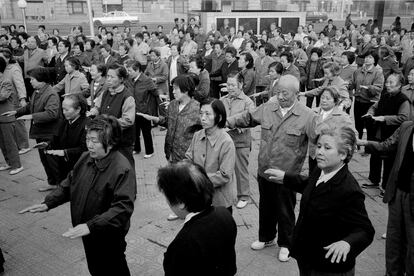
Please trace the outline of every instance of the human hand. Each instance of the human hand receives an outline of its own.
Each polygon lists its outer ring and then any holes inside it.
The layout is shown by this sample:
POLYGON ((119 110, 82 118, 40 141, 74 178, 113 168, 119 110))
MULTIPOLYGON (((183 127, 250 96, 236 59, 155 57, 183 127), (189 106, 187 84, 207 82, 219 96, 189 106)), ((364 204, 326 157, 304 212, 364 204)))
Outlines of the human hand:
POLYGON ((63 157, 64 155, 64 150, 46 150, 45 153, 48 154, 52 155, 59 156, 63 157))
POLYGON ((299 92, 298 96, 306 96, 306 92, 299 92))
POLYGON ((20 211, 19 210, 19 214, 23 214, 27 212, 33 213, 44 212, 48 210, 48 206, 46 204, 42 203, 43 204, 36 204, 24 209, 20 211))
POLYGON ((360 85, 359 87, 363 89, 368 89, 368 86, 364 85, 360 85))
POLYGON ((321 78, 312 79, 312 81, 316 81, 319 82, 325 80, 325 78, 323 77, 321 78))
POLYGON ((331 244, 331 245, 324 247, 325 250, 329 250, 325 256, 326 260, 327 259, 332 255, 331 259, 331 263, 335 263, 334 262, 338 263, 342 260, 344 262, 346 261, 347 255, 350 251, 350 244, 347 242, 342 240, 337 242, 331 244))
POLYGON ((73 228, 71 228, 66 232, 61 235, 63 236, 72 239, 73 239, 85 236, 91 233, 90 232, 90 231, 87 225, 88 224, 80 224, 73 228))
POLYGON ((20 105, 21 107, 25 107, 27 104, 26 100, 23 98, 21 99, 20 100, 20 105))
POLYGON ((372 118, 373 117, 372 114, 366 114, 362 116, 360 117, 362 118, 372 118))
POLYGON ((372 119, 378 122, 384 122, 385 121, 385 117, 383 116, 372 116, 372 119))
POLYGON ((24 115, 17 118, 17 120, 32 120, 33 118, 32 114, 27 114, 29 115, 24 115))
POLYGON ((268 175, 270 180, 276 183, 281 184, 283 183, 284 175, 285 177, 285 172, 281 170, 277 169, 267 169, 264 173, 268 175))
POLYGON ((1 116, 9 116, 7 117, 12 116, 13 116, 18 112, 16 111, 8 111, 3 113, 2 112, 1 116))
POLYGON ((368 145, 368 141, 367 140, 357 139, 356 145, 357 144, 359 146, 364 146, 368 145))

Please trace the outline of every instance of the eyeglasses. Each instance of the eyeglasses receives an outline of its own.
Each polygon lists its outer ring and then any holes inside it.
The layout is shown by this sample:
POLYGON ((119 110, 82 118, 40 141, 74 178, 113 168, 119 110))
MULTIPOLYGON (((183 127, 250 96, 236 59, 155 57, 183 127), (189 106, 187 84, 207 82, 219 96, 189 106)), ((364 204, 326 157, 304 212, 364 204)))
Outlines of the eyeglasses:
POLYGON ((86 137, 86 139, 85 139, 87 144, 89 143, 96 144, 102 143, 96 138, 86 137))

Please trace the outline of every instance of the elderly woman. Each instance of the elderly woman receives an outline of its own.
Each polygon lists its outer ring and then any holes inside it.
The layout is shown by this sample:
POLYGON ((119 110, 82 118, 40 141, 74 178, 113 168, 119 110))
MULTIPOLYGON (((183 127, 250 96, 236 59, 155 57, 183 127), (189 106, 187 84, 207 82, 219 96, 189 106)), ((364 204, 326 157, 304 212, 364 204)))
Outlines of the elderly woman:
MULTIPOLYGON (((313 128, 315 132, 315 137, 320 135, 322 129, 327 127, 344 126, 353 128, 353 124, 351 119, 349 115, 342 110, 338 105, 340 100, 340 95, 335 87, 325 87, 321 95, 320 107, 315 110, 317 114, 314 118, 313 124, 313 128)), ((309 172, 311 172, 317 167, 316 155, 317 145, 310 140, 309 147, 309 172)))
POLYGON ((77 93, 88 94, 89 84, 84 74, 79 71, 81 67, 79 60, 75 57, 70 57, 65 59, 64 66, 67 73, 63 79, 57 84, 53 88, 57 93, 62 94, 61 91, 64 91, 64 95, 72 94, 77 93))
POLYGON ((86 141, 88 152, 83 154, 65 180, 39 204, 24 209, 19 213, 32 212, 30 213, 44 212, 70 201, 72 223, 74 227, 65 232, 62 236, 73 239, 82 237, 86 258, 91 275, 130 275, 125 256, 126 243, 125 238, 130 226, 130 218, 133 211, 136 192, 136 183, 134 170, 129 162, 117 149, 117 143, 121 138, 121 128, 117 119, 111 116, 98 116, 88 123, 86 129, 86 141))
POLYGON ((65 120, 61 124, 57 135, 53 138, 45 152, 47 155, 48 162, 53 173, 57 178, 57 183, 59 183, 67 177, 67 174, 71 171, 83 152, 87 150, 85 139, 86 132, 85 131, 85 127, 88 120, 86 116, 87 102, 81 94, 71 94, 64 97, 62 104, 62 109, 65 120))
POLYGON ((302 194, 299 215, 293 234, 293 243, 290 251, 292 257, 296 258, 301 276, 316 275, 355 275, 355 259, 372 241, 375 232, 367 214, 364 203, 364 195, 358 183, 348 169, 348 163, 351 159, 356 146, 355 132, 350 127, 341 127, 339 128, 327 128, 322 130, 318 140, 316 154, 318 167, 308 177, 304 177, 272 168, 265 171, 271 180, 286 187, 302 194))
MULTIPOLYGON (((240 209, 244 208, 248 203, 250 198, 249 175, 248 167, 249 165, 249 158, 251 147, 251 141, 252 141, 250 129, 234 129, 229 131, 228 133, 232 138, 235 145, 236 151, 235 173, 237 184, 237 195, 238 201, 236 207, 240 209)), ((229 116, 233 116, 244 112, 245 111, 252 111, 255 106, 253 102, 249 97, 245 95, 242 89, 244 80, 242 75, 235 72, 228 74, 227 83, 227 88, 228 94, 220 99, 222 101, 226 109, 226 113, 229 116)))
POLYGON ((203 168, 199 165, 183 161, 176 164, 171 164, 158 170, 158 187, 165 196, 169 206, 180 218, 185 219, 183 227, 168 247, 164 257, 164 267, 165 275, 200 275, 204 276, 211 275, 235 275, 237 270, 236 261, 235 245, 237 230, 236 224, 231 215, 224 207, 212 207, 212 203, 214 191, 214 185, 203 168))
POLYGON ((156 86, 158 92, 161 97, 167 98, 169 97, 168 86, 168 81, 169 70, 167 64, 161 59, 159 50, 153 48, 149 53, 151 61, 148 65, 145 70, 145 74, 150 77, 156 86))
MULTIPOLYGON (((354 97, 355 101, 354 106, 354 112, 355 126, 358 132, 358 138, 361 139, 363 135, 364 123, 363 115, 365 115, 374 102, 379 100, 381 92, 382 92, 384 83, 384 76, 381 67, 377 65, 379 58, 378 54, 374 51, 371 51, 365 58, 363 66, 355 71, 353 75, 352 80, 349 85, 351 89, 355 89, 354 97)), ((367 138, 372 140, 375 135, 371 128, 367 127, 367 138)))
POLYGON ((337 89, 340 98, 338 104, 339 109, 344 110, 350 107, 352 102, 349 97, 348 85, 339 75, 341 71, 341 67, 335 62, 328 62, 323 65, 324 76, 323 79, 319 79, 324 81, 322 85, 309 91, 299 93, 302 95, 313 97, 318 96, 324 91, 326 87, 334 87, 337 89))
POLYGON ((122 128, 122 134, 121 139, 118 144, 118 148, 119 152, 123 153, 128 160, 134 165, 133 151, 133 147, 135 140, 135 116, 136 104, 131 89, 124 84, 128 77, 127 72, 125 68, 115 64, 108 67, 107 78, 108 89, 104 91, 101 100, 96 102, 95 106, 88 115, 107 114, 116 117, 122 128))
MULTIPOLYGON (((367 122, 374 131, 375 135, 371 140, 380 142, 385 140, 393 134, 403 122, 409 119, 410 111, 410 102, 406 95, 401 91, 402 81, 402 76, 398 74, 390 74, 385 83, 386 91, 382 91, 379 101, 372 105, 365 116, 367 122)), ((369 179, 372 183, 363 184, 362 186, 366 188, 378 188, 381 180, 381 169, 383 164, 384 166, 382 177, 382 187, 384 191, 388 179, 388 177, 394 162, 394 155, 389 155, 385 158, 381 158, 381 155, 373 153, 370 158, 370 166, 369 179)), ((383 191, 381 191, 381 195, 384 195, 383 191)))
MULTIPOLYGON (((60 109, 60 101, 58 95, 48 83, 50 82, 48 69, 46 68, 39 67, 28 72, 31 84, 36 92, 31 96, 30 104, 13 111, 9 111, 1 114, 7 116, 16 116, 18 120, 31 120, 29 138, 35 139, 37 143, 49 143, 57 133, 59 125, 60 109)), ((58 184, 57 179, 50 167, 44 150, 39 148, 39 154, 41 162, 46 172, 48 185, 40 189, 44 190, 53 189, 58 184)))
POLYGON ((225 107, 221 101, 216 99, 209 99, 201 103, 200 114, 201 124, 203 129, 195 133, 191 143, 186 153, 186 158, 204 167, 208 176, 212 182, 215 190, 213 198, 213 206, 224 206, 232 213, 232 206, 236 197, 236 182, 234 166, 235 166, 235 147, 231 137, 224 129, 226 122, 226 111, 225 107))

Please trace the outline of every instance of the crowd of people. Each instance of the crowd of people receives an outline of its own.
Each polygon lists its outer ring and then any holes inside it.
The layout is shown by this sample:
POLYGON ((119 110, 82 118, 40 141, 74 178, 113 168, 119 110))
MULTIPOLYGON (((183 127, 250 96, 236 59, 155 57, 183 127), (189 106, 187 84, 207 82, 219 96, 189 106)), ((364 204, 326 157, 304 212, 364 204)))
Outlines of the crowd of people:
POLYGON ((237 231, 232 215, 234 206, 241 210, 250 201, 249 160, 252 143, 250 128, 261 125, 257 180, 260 194, 258 239, 251 244, 253 251, 279 244, 278 259, 284 263, 295 257, 301 275, 355 275, 355 258, 373 241, 374 229, 365 209, 363 188, 378 189, 389 207, 385 254, 387 276, 414 275, 414 201, 413 135, 414 125, 414 28, 403 29, 398 16, 389 29, 382 29, 374 19, 358 26, 348 18, 344 27, 337 27, 331 19, 323 30, 316 34, 313 24, 297 27, 297 32, 286 32, 273 23, 260 34, 230 25, 228 18, 219 29, 214 23, 206 33, 193 17, 186 23, 177 19, 171 31, 160 25, 150 32, 145 25, 134 35, 129 27, 99 27, 96 37, 85 37, 81 26, 77 26, 65 37, 56 28, 50 32, 40 24, 37 34, 29 35, 22 26, 0 26, 0 145, 5 161, 0 170, 15 175, 24 170, 20 156, 31 150, 28 139, 35 139, 40 159, 47 177, 47 184, 38 191, 51 191, 42 203, 23 209, 21 213, 46 211, 70 201, 73 228, 63 235, 70 238, 82 238, 91 275, 130 275, 124 253, 136 192, 134 155, 141 154, 141 131, 145 150, 144 159, 150 159, 156 150, 152 138, 152 129, 157 126, 166 131, 164 149, 165 157, 169 164, 158 171, 158 186, 172 210, 167 220, 185 219, 184 226, 165 254, 164 267, 166 275, 234 275, 237 271, 235 245, 237 231), (347 165, 358 150, 364 155, 370 154, 369 183, 357 183, 347 165), (299 216, 295 219, 296 192, 302 194, 299 216), (309 164, 309 176, 299 176, 307 156, 309 164), (306 97, 305 104, 301 104, 300 97, 306 97), (27 132, 25 121, 31 121, 27 132))

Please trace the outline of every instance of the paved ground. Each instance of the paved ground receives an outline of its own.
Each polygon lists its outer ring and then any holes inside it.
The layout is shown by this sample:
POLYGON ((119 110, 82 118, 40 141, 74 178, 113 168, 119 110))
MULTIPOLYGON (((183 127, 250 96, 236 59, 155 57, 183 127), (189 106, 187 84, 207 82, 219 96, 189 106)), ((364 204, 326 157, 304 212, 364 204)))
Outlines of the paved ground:
MULTIPOLYGON (((46 179, 36 151, 32 151, 21 157, 25 171, 11 178, 6 172, 0 172, 0 246, 5 254, 6 262, 4 275, 40 275, 44 276, 69 275, 88 275, 83 248, 80 240, 69 240, 61 236, 71 225, 68 204, 43 214, 28 214, 20 215, 16 213, 23 208, 42 200, 45 195, 36 190, 46 179)), ((154 129, 154 140, 156 152, 154 157, 145 161, 142 154, 135 156, 137 176, 138 193, 130 230, 127 239, 128 246, 126 253, 127 259, 132 275, 163 275, 162 267, 163 255, 168 245, 182 225, 182 221, 168 222, 166 218, 170 211, 163 197, 155 187, 156 169, 166 163, 162 150, 165 132, 154 129)), ((257 161, 259 128, 253 130, 254 142, 250 166, 251 177, 252 201, 245 209, 233 211, 238 227, 238 234, 236 246, 237 253, 238 275, 298 275, 296 264, 293 260, 288 263, 280 263, 277 259, 277 249, 273 247, 259 252, 252 251, 249 247, 251 242, 257 238, 258 224, 258 190, 255 176, 257 161)), ((380 276, 384 275, 384 241, 380 237, 384 233, 386 222, 386 207, 378 196, 378 191, 367 191, 366 206, 376 230, 374 242, 358 259, 356 270, 358 275, 380 276)), ((361 184, 365 182, 368 171, 368 158, 357 154, 349 166, 361 184)))

